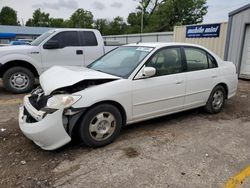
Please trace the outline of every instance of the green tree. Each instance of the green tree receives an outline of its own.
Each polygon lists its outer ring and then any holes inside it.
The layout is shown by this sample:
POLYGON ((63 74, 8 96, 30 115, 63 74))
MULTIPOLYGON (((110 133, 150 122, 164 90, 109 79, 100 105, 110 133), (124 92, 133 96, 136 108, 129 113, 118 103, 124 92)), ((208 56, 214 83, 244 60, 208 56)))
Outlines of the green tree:
POLYGON ((64 28, 65 27, 65 23, 63 19, 61 18, 50 18, 49 23, 49 27, 53 27, 64 28))
POLYGON ((139 4, 136 9, 136 12, 134 12, 130 13, 127 19, 128 24, 129 24, 127 28, 127 33, 139 33, 141 32, 142 16, 142 12, 143 14, 143 28, 147 27, 148 23, 149 25, 149 20, 152 15, 156 10, 156 9, 162 2, 162 0, 139 0, 139 4))
POLYGON ((138 5, 136 9, 140 11, 140 13, 143 9, 143 13, 148 13, 149 15, 149 17, 153 14, 159 5, 163 2, 165 1, 163 0, 139 0, 139 7, 138 5))
POLYGON ((129 14, 127 19, 127 23, 129 24, 127 29, 127 33, 140 33, 141 27, 141 12, 133 12, 129 14))
POLYGON ((38 9, 33 12, 33 16, 31 20, 30 18, 26 23, 26 26, 36 26, 45 27, 49 27, 50 22, 49 13, 41 12, 40 8, 38 9))
MULTIPOLYGON (((132 12, 134 13, 130 13, 127 19, 128 24, 129 24, 127 28, 127 33, 140 33, 141 31, 141 20, 142 12, 132 12)), ((147 12, 146 11, 143 15, 143 21, 144 29, 149 23, 149 13, 147 12)))
POLYGON ((72 27, 85 28, 92 28, 93 22, 93 14, 89 11, 87 11, 83 9, 78 9, 71 15, 70 19, 72 23, 72 27))
POLYGON ((115 35, 124 34, 127 28, 127 24, 124 22, 123 18, 118 16, 119 17, 115 17, 113 21, 110 22, 110 27, 109 34, 111 35, 115 35))
POLYGON ((0 24, 5 25, 19 25, 18 21, 17 20, 17 14, 15 10, 7 6, 6 6, 2 8, 0 12, 0 24))
POLYGON ((73 22, 72 21, 68 19, 69 20, 64 20, 63 27, 66 28, 72 28, 73 26, 73 22))
POLYGON ((184 25, 201 23, 203 20, 203 16, 207 14, 207 9, 206 0, 164 0, 156 9, 156 10, 152 15, 149 20, 150 24, 147 25, 146 31, 150 32, 155 31, 171 31, 175 25, 184 25))
POLYGON ((100 31, 102 35, 108 35, 110 32, 110 24, 108 20, 106 19, 98 19, 94 21, 94 28, 100 31))

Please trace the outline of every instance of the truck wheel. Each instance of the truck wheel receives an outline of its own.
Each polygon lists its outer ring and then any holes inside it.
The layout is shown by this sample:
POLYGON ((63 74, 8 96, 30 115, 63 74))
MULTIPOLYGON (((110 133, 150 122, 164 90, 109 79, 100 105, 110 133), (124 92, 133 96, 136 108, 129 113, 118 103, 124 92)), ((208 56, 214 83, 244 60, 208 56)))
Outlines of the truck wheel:
POLYGON ((9 69, 4 73, 3 78, 3 84, 5 89, 10 92, 18 94, 21 93, 25 93, 31 91, 31 90, 33 87, 35 82, 35 78, 33 73, 28 69, 23 67, 14 67, 9 69))
POLYGON ((79 135, 82 142, 88 146, 93 147, 100 147, 108 144, 115 140, 116 137, 118 136, 122 126, 122 119, 121 115, 119 111, 115 106, 108 104, 101 104, 90 109, 83 117, 80 123, 79 130, 79 135))

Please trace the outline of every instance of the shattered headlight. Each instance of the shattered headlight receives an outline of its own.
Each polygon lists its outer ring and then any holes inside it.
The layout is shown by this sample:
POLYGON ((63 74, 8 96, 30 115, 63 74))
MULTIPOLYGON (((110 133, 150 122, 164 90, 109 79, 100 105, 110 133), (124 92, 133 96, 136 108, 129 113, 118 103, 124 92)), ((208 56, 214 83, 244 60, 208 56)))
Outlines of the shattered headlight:
POLYGON ((52 96, 52 97, 48 99, 47 103, 47 107, 50 108, 54 109, 67 108, 71 106, 78 101, 81 97, 82 96, 76 95, 56 95, 52 96))

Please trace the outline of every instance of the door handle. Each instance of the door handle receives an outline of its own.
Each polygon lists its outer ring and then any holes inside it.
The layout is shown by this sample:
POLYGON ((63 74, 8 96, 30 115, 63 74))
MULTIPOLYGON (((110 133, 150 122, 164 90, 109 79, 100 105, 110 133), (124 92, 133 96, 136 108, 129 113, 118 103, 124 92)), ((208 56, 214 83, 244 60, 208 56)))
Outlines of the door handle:
POLYGON ((217 75, 213 75, 213 76, 210 77, 212 78, 217 78, 217 75))
POLYGON ((83 54, 83 50, 76 50, 76 54, 78 55, 82 55, 83 54))

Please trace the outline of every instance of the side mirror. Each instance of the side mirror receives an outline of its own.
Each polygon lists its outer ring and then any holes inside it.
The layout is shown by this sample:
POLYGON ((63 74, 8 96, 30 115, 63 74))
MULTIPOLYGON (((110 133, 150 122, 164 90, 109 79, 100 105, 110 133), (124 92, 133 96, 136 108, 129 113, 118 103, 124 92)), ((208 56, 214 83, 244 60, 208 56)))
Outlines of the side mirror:
POLYGON ((51 41, 47 41, 43 46, 44 49, 56 49, 60 48, 59 42, 55 40, 49 40, 51 41))
POLYGON ((142 72, 142 76, 145 78, 151 77, 155 75, 156 73, 156 69, 153 67, 144 67, 142 72))

